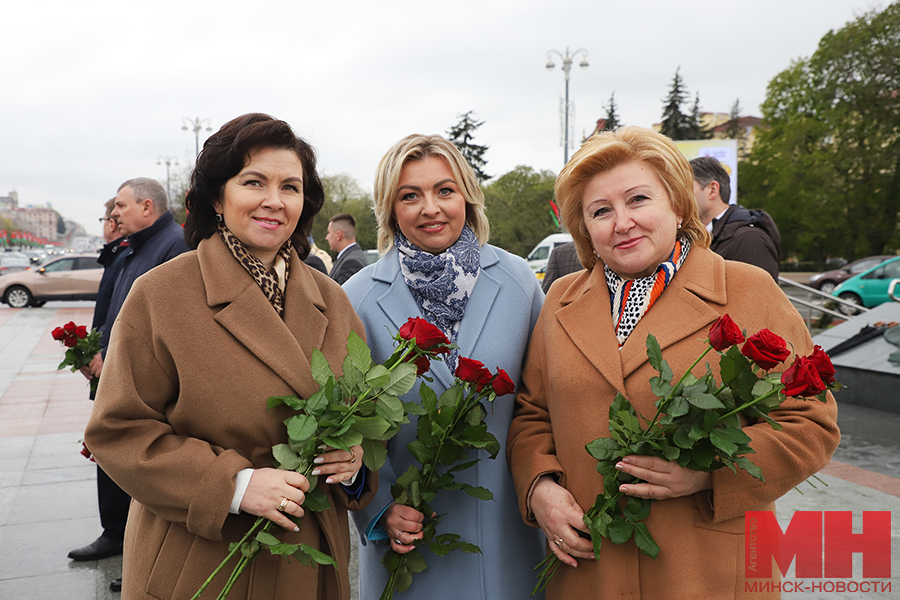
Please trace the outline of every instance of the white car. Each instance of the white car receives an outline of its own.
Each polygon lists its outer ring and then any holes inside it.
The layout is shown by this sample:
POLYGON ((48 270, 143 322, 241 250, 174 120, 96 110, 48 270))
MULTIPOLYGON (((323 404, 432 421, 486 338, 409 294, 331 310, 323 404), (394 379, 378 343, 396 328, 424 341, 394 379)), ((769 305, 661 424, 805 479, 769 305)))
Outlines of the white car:
POLYGON ((550 234, 539 242, 529 254, 526 259, 529 265, 535 273, 545 269, 548 263, 550 255, 553 249, 558 246, 573 241, 572 236, 568 233, 550 234))

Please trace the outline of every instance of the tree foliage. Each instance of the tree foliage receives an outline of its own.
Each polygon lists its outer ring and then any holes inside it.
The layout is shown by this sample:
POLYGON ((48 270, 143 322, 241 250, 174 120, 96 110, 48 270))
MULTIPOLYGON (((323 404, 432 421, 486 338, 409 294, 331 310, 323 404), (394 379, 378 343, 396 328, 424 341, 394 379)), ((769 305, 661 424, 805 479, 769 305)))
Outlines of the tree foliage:
POLYGON ((712 133, 710 130, 704 129, 702 125, 701 108, 699 97, 699 91, 695 95, 694 101, 691 107, 690 124, 686 139, 698 140, 711 138, 712 133))
POLYGON ((774 216, 783 236, 782 251, 809 260, 820 260, 833 255, 848 259, 900 249, 898 227, 900 204, 900 8, 897 2, 880 12, 873 11, 824 36, 812 57, 797 61, 770 82, 762 109, 764 121, 747 165, 742 167, 742 196, 748 204, 764 208, 774 216))
POLYGON ((609 103, 605 106, 606 110, 605 123, 602 131, 614 130, 624 125, 620 120, 617 111, 617 106, 614 99, 614 91, 610 95, 609 103))
POLYGON ((680 75, 680 66, 676 71, 669 94, 664 101, 663 115, 661 133, 675 140, 692 139, 692 117, 683 111, 688 94, 687 89, 680 75))
POLYGON ((742 109, 740 105, 739 98, 736 98, 729 115, 729 120, 726 125, 724 132, 726 138, 736 140, 738 144, 738 155, 739 159, 743 160, 747 158, 746 145, 747 147, 747 137, 746 130, 742 127, 740 122, 742 109))
POLYGON ((499 178, 484 189, 487 213, 491 224, 491 243, 523 257, 543 238, 558 231, 550 215, 550 201, 553 197, 553 188, 556 176, 550 171, 535 172, 531 167, 519 166, 499 178))
POLYGON ((483 156, 490 147, 473 143, 475 132, 485 121, 476 121, 472 110, 458 116, 459 122, 448 130, 448 138, 460 151, 474 171, 479 183, 483 183, 492 177, 483 171, 487 163, 483 156))

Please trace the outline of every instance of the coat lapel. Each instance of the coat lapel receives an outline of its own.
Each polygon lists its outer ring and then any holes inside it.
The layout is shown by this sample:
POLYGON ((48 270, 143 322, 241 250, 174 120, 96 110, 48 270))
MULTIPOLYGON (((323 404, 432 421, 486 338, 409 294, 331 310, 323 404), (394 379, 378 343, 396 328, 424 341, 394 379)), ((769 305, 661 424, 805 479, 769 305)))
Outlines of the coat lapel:
POLYGON ((646 352, 646 341, 648 334, 653 334, 663 350, 687 337, 704 337, 707 327, 717 320, 721 314, 710 304, 724 305, 727 299, 726 293, 724 260, 707 248, 693 247, 682 267, 659 298, 641 319, 621 350, 621 364, 626 378, 648 360, 646 352))
POLYGON ((596 267, 591 271, 583 271, 564 293, 560 300, 562 306, 555 315, 560 324, 575 345, 610 384, 625 395, 624 378, 617 340, 611 326, 611 308, 608 289, 605 282, 602 263, 598 262, 596 267))
POLYGON ((210 307, 222 307, 215 317, 216 322, 226 329, 251 353, 268 366, 301 397, 310 397, 318 388, 311 376, 310 351, 321 344, 327 319, 322 313, 325 304, 311 275, 294 252, 292 256, 292 270, 285 295, 285 321, 281 320, 253 279, 234 258, 219 236, 214 235, 200 243, 198 250, 200 267, 207 293, 207 302, 210 307), (319 332, 319 337, 313 340, 309 348, 302 348, 291 331, 319 332))

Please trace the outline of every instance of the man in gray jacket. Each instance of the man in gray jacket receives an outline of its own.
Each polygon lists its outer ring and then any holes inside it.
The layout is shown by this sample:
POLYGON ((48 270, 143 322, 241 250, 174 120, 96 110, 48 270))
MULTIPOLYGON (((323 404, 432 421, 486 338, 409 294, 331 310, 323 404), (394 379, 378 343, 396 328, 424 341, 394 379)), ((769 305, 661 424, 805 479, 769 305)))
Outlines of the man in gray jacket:
POLYGON ((701 157, 690 161, 694 179, 693 185, 700 218, 712 235, 711 249, 726 259, 752 264, 766 270, 777 282, 779 271, 779 246, 781 237, 775 222, 767 212, 757 209, 747 209, 738 205, 729 205, 730 193, 730 177, 717 159, 710 157, 701 157))

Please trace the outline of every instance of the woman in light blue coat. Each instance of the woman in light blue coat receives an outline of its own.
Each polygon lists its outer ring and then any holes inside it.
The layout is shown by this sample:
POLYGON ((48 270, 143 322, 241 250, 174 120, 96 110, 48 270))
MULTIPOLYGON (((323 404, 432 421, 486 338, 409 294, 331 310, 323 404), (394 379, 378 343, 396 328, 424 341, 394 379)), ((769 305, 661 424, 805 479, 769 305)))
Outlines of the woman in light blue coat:
MULTIPOLYGON (((524 260, 486 243, 490 229, 484 213, 484 196, 471 169, 454 145, 440 136, 412 135, 398 142, 380 162, 375 183, 375 212, 379 227, 380 261, 361 270, 343 285, 364 324, 374 361, 384 361, 393 351, 392 335, 411 317, 421 317, 438 326, 459 348, 446 357, 446 362, 432 362, 429 374, 435 380, 429 384, 438 395, 452 385, 459 355, 481 361, 492 371, 501 368, 518 384, 529 340, 544 298, 537 280, 524 260)), ((429 568, 414 576, 412 585, 400 598, 453 598, 496 600, 528 598, 535 581, 533 567, 544 558, 543 534, 523 524, 518 514, 517 499, 505 457, 507 430, 513 414, 513 396, 498 397, 486 421, 502 446, 495 461, 479 450, 481 461, 474 467, 458 474, 458 481, 485 487, 493 491, 493 501, 479 501, 460 490, 442 491, 431 505, 438 514, 444 514, 437 533, 459 533, 461 540, 478 545, 482 554, 467 554, 457 551, 440 558, 421 547, 429 568)), ((423 515, 411 508, 392 503, 390 488, 414 461, 406 447, 416 437, 414 421, 388 443, 388 459, 380 474, 379 492, 367 509, 352 515, 360 532, 360 598, 378 598, 389 576, 381 561, 388 548, 400 553, 408 552, 421 534, 423 515)), ((417 388, 403 399, 419 401, 417 388)))

